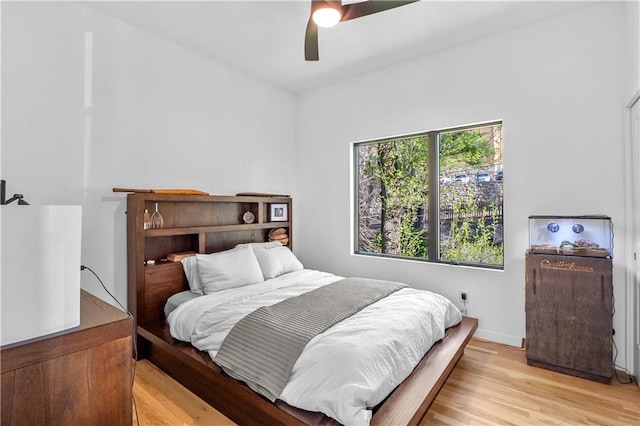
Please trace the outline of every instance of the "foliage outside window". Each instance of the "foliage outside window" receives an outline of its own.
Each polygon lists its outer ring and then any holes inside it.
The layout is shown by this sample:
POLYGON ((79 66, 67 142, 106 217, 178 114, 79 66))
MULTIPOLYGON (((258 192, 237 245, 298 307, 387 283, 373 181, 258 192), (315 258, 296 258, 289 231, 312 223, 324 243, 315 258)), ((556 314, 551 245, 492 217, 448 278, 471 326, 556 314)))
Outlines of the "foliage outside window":
POLYGON ((498 122, 429 132, 421 134, 354 144, 356 207, 355 253, 416 259, 436 262, 480 266, 502 269, 504 259, 503 236, 503 186, 502 155, 503 151, 502 124, 498 122))

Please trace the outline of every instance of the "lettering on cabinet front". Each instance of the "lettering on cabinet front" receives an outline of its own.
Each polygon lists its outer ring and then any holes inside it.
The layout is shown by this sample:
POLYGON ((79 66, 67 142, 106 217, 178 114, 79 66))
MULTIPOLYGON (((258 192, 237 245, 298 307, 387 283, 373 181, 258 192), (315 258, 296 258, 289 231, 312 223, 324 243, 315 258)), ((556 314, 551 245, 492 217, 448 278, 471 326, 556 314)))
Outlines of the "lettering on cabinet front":
POLYGON ((540 267, 544 269, 568 270, 573 271, 590 273, 594 273, 594 268, 591 266, 578 265, 574 262, 568 262, 564 261, 552 262, 546 259, 545 259, 540 262, 540 267))

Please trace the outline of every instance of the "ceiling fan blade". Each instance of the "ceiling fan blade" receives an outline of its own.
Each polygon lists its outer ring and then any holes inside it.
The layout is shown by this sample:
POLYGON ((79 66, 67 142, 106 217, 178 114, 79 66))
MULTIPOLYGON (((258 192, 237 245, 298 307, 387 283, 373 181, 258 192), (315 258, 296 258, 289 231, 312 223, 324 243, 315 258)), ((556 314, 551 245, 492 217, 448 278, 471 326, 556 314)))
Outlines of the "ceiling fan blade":
POLYGON ((355 3, 340 6, 341 1, 321 0, 311 0, 311 11, 305 34, 305 61, 319 61, 318 32, 318 27, 312 18, 313 13, 316 8, 327 3, 336 4, 332 7, 340 7, 342 14, 341 21, 349 20, 388 10, 419 1, 420 0, 371 0, 355 3))
POLYGON ((310 16, 307 26, 305 36, 305 61, 319 61, 318 35, 318 26, 313 21, 310 16))
POLYGON ((361 17, 395 8, 419 1, 420 0, 402 0, 398 1, 394 0, 370 0, 362 2, 345 5, 342 6, 342 17, 341 21, 344 21, 361 17))

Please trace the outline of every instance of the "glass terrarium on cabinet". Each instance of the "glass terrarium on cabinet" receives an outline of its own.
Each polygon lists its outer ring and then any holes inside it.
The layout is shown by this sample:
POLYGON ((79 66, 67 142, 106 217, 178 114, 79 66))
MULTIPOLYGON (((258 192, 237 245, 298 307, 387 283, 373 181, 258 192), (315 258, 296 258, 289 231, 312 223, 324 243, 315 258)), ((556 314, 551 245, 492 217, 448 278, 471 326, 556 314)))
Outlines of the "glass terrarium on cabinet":
POLYGON ((589 215, 587 216, 529 216, 529 253, 568 255, 612 258, 613 250, 613 228, 610 216, 589 215))

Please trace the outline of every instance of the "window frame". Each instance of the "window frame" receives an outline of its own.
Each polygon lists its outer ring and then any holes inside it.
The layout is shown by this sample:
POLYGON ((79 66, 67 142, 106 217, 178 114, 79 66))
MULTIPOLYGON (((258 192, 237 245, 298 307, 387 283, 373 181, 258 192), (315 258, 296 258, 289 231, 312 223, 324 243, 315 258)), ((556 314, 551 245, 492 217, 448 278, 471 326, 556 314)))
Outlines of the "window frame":
MULTIPOLYGON (((351 174, 353 195, 353 213, 352 217, 353 233, 352 254, 356 255, 423 262, 504 271, 504 238, 503 241, 503 264, 484 264, 465 262, 460 262, 440 259, 440 183, 439 179, 440 173, 440 135, 444 133, 451 133, 485 127, 498 126, 504 127, 503 120, 492 120, 490 121, 426 131, 355 142, 351 143, 351 149, 353 173, 351 174), (416 137, 426 137, 428 146, 428 183, 429 195, 427 200, 428 212, 428 222, 429 244, 427 257, 413 257, 381 253, 373 253, 360 250, 359 223, 360 223, 359 202, 359 163, 358 146, 377 144, 416 137)), ((504 235, 504 190, 503 192, 502 212, 503 210, 502 223, 504 235)))

